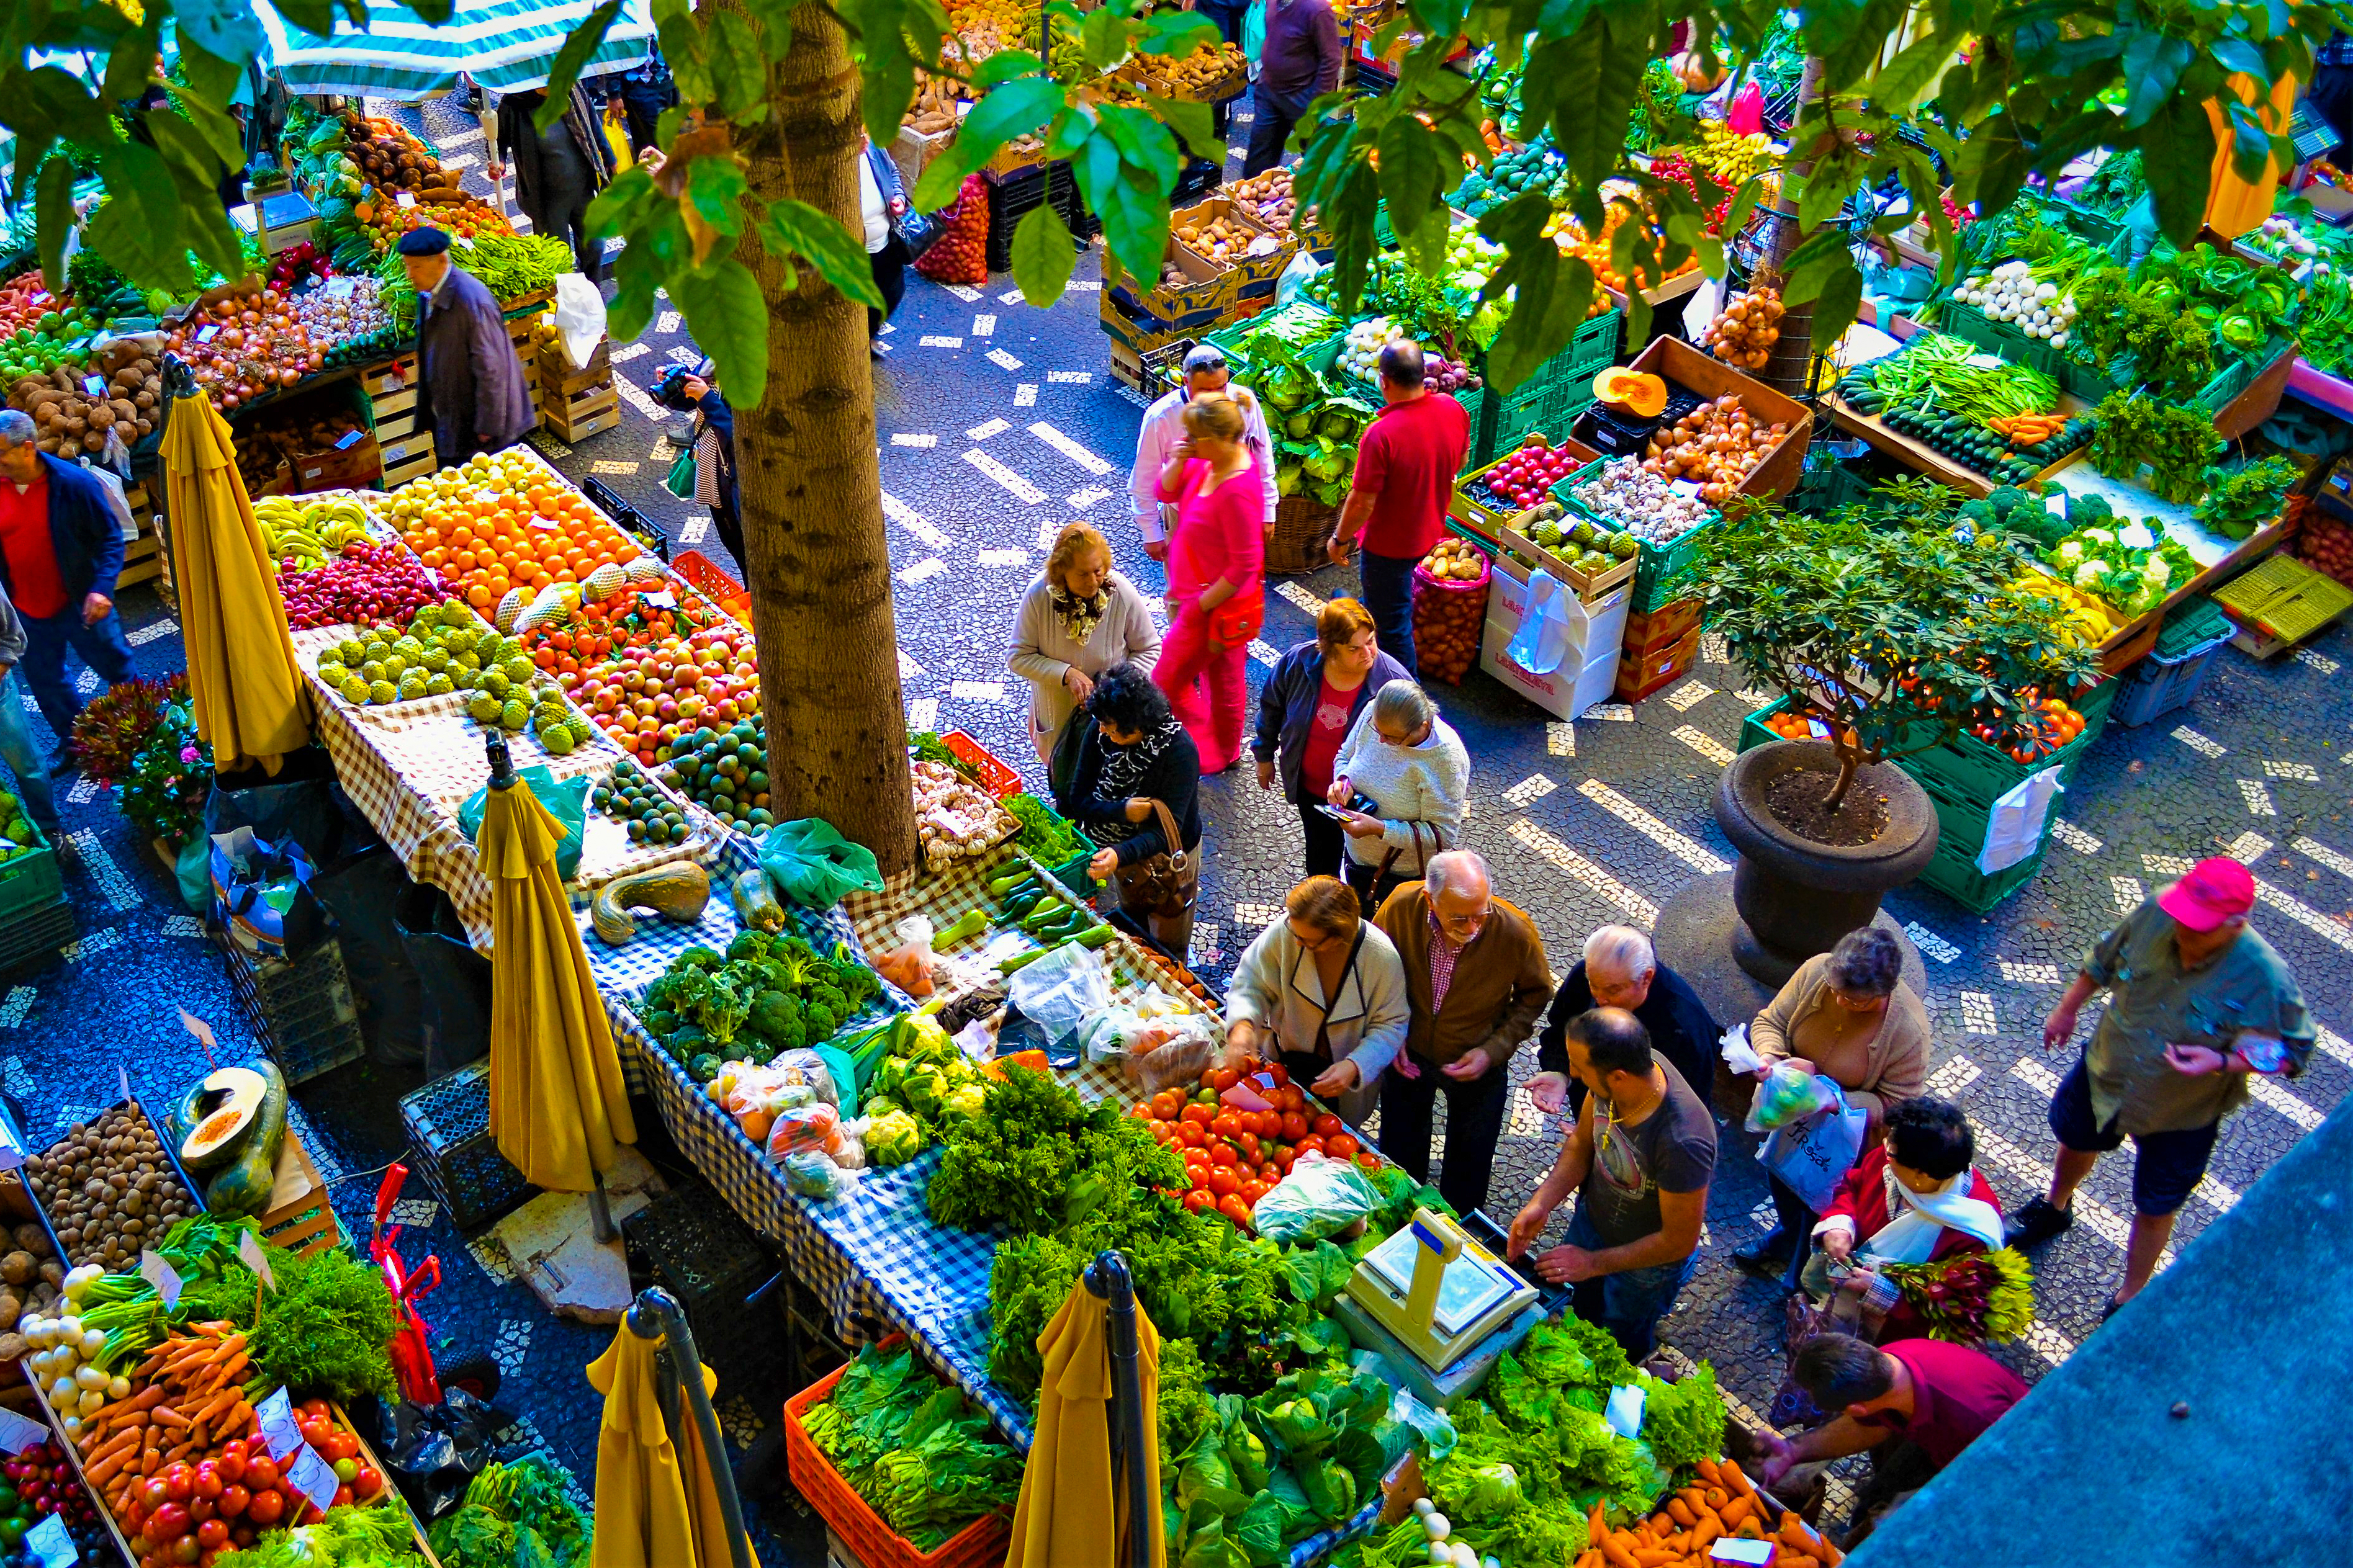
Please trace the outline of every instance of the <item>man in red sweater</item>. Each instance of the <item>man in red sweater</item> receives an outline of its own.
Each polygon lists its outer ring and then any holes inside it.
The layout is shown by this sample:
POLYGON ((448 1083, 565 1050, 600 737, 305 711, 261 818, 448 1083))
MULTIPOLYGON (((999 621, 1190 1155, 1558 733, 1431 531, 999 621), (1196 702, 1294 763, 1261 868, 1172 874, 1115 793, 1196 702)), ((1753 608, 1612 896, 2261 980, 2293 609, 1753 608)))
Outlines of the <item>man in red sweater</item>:
POLYGON ((1345 563, 1361 533, 1363 600, 1377 622, 1378 645, 1419 678, 1410 621, 1414 568, 1443 534, 1453 486, 1469 451, 1468 415, 1453 396, 1432 394, 1426 384, 1424 354, 1419 344, 1402 337, 1383 347, 1379 361, 1385 407, 1363 433, 1351 489, 1328 550, 1334 563, 1345 563))
POLYGON ((26 637, 22 671, 58 742, 52 773, 70 772, 70 735, 82 703, 64 672, 69 646, 110 687, 131 674, 132 654, 111 599, 125 554, 121 531, 100 482, 79 467, 39 451, 34 420, 17 410, 0 410, 0 585, 16 607, 26 637))

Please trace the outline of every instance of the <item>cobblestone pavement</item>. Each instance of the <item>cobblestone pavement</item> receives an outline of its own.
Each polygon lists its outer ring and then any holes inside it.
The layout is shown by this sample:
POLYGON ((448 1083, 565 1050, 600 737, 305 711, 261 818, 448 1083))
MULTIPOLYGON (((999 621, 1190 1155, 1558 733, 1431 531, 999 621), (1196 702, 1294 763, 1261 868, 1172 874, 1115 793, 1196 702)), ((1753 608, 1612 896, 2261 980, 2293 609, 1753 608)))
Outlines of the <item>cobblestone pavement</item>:
MULTIPOLYGON (((1961 1100, 1977 1123, 1986 1172, 2010 1207, 2042 1189, 2054 1146, 2042 1112, 2068 1056, 2042 1048, 2039 1024, 2078 957, 2113 918, 2194 858, 2220 850, 2245 858, 2262 879, 2257 923, 2293 963, 2323 1025, 2338 1026, 2353 971, 2352 683, 2353 634, 2339 626, 2306 652, 2263 666, 2227 651, 2193 710, 2100 739, 2064 803, 2066 822, 2037 879, 1987 918, 1913 889, 1887 900, 1924 953, 1936 1038, 1935 1089, 1961 1100)), ((1163 578, 1135 544, 1124 489, 1139 410, 1107 377, 1091 256, 1071 295, 1041 314, 1001 276, 984 289, 947 289, 914 279, 873 374, 909 711, 919 723, 967 729, 1039 783, 1021 730, 1022 689, 1004 665, 1012 610, 1054 528, 1082 516, 1112 535, 1122 568, 1155 595, 1163 578)), ((1707 806, 1751 700, 1724 662, 1703 661, 1684 684, 1641 705, 1558 725, 1482 676, 1435 694, 1474 759, 1469 842, 1497 866, 1499 889, 1534 914, 1561 970, 1597 923, 1649 919, 1687 880, 1733 859, 1707 806)), ((186 1083, 201 1061, 176 1009, 210 1020, 229 1057, 253 1049, 212 947, 174 902, 168 879, 102 795, 83 783, 64 794, 69 881, 82 934, 54 961, 0 987, 0 1074, 40 1140, 116 1099, 118 1067, 151 1104, 186 1083)), ((416 1185, 408 1251, 439 1253, 448 1283, 427 1307, 442 1356, 493 1355, 506 1375, 507 1452, 545 1447, 586 1483, 593 1477, 597 1410, 578 1373, 608 1336, 549 1318, 505 1270, 472 1253, 416 1185)), ((1781 1370, 1774 1290, 1732 1268, 1729 1251, 1771 1223, 1751 1138, 1728 1125, 1698 1269, 1662 1337, 1680 1354, 1714 1361, 1727 1395, 1753 1409, 1767 1404, 1781 1370)), ((1194 958, 1219 979, 1297 875, 1296 816, 1239 771, 1204 787, 1211 853, 1194 958)), ((2129 1166, 2110 1159, 2086 1183, 2084 1223, 2040 1257, 2034 1333, 2004 1354, 2031 1381, 2092 1331, 2119 1273, 2129 1166)), ((346 1226, 364 1235, 378 1168, 403 1152, 392 1100, 421 1079, 416 1069, 358 1064, 301 1087, 295 1127, 331 1178, 346 1226)), ((2346 1094, 2353 1048, 2330 1031, 2300 1080, 2270 1085, 2226 1128, 2209 1178, 2181 1216, 2179 1249, 2346 1094)), ((619 427, 573 449, 541 440, 565 472, 606 482, 685 545, 724 559, 703 516, 661 491, 670 416, 631 394, 619 427)), ((1516 1089, 1490 1205, 1508 1216, 1551 1161, 1559 1131, 1516 1089)), ((1353 591, 1353 572, 1335 567, 1282 587, 1263 637, 1270 651, 1310 637, 1316 596, 1353 591)), ((122 597, 142 674, 183 665, 176 626, 143 587, 122 597)), ((635 393, 665 360, 694 353, 669 313, 613 356, 635 393)), ((805 1515, 770 1506, 758 1534, 770 1563, 818 1563, 805 1515)), ((749 1445, 797 1382, 722 1393, 733 1436, 749 1445)), ((480 163, 480 141, 436 104, 427 126, 450 151, 480 163)), ((1515 1083, 1534 1069, 1526 1050, 1512 1064, 1515 1083)))

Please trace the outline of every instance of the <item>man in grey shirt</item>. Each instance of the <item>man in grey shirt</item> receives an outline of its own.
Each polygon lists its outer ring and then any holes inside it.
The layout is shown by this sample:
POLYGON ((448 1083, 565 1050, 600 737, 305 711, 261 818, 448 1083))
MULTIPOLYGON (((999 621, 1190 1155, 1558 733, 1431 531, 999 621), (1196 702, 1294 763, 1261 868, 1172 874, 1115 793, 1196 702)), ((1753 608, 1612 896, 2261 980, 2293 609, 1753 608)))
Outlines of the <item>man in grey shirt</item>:
POLYGON ((26 721, 24 686, 15 671, 27 647, 25 630, 4 590, 0 590, 0 757, 13 773, 28 817, 54 841, 61 831, 47 766, 26 721))

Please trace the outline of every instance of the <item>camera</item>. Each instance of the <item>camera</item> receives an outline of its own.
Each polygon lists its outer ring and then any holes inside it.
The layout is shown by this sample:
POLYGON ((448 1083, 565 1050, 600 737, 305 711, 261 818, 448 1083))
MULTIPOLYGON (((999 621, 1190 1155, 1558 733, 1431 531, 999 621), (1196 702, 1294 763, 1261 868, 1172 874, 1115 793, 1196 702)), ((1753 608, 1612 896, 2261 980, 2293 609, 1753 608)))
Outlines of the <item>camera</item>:
POLYGON ((665 407, 681 412, 693 412, 697 405, 684 392, 684 383, 703 374, 696 369, 683 364, 673 363, 666 368, 650 389, 654 400, 665 407))

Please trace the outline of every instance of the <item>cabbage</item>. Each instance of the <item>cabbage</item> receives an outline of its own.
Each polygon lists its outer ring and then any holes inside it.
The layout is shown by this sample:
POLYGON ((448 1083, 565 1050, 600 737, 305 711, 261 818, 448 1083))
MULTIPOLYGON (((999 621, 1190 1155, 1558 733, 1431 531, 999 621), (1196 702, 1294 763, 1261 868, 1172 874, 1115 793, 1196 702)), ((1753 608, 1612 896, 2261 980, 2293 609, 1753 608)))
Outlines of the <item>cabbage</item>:
POLYGON ((1496 1519, 1519 1508, 1523 1499, 1518 1475, 1511 1465, 1500 1461, 1482 1466, 1470 1472, 1455 1497, 1455 1505, 1469 1520, 1496 1519))
POLYGON ((1318 449, 1307 457, 1302 466, 1309 478, 1323 481, 1335 480, 1345 475, 1350 467, 1348 458, 1341 449, 1326 441, 1320 444, 1318 449))
POLYGON ((1282 423, 1282 429, 1284 436, 1294 441, 1305 441, 1313 436, 1314 420, 1303 409, 1290 415, 1282 423))

